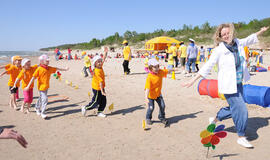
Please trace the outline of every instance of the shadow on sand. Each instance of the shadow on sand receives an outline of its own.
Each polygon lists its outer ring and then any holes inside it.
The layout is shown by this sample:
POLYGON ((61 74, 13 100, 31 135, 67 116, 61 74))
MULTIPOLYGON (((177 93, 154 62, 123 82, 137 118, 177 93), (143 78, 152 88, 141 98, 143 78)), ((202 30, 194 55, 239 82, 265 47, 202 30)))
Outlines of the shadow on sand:
MULTIPOLYGON (((240 154, 228 154, 224 153, 224 154, 213 156, 214 157, 219 157, 219 160, 223 160, 223 158, 228 157, 236 156, 240 154)), ((230 157, 230 159, 231 159, 231 158, 230 157)))
MULTIPOLYGON (((255 140, 259 137, 258 132, 257 134, 258 129, 265 127, 269 125, 269 121, 270 117, 263 118, 261 117, 251 117, 253 118, 249 118, 247 123, 248 123, 246 131, 246 135, 248 140, 251 141, 255 140)), ((232 132, 232 133, 236 133, 236 131, 235 126, 231 126, 233 127, 226 128, 225 131, 232 132)))
POLYGON ((52 116, 48 116, 47 120, 48 119, 49 120, 50 119, 59 117, 71 114, 80 112, 81 110, 81 108, 77 108, 77 106, 81 105, 79 104, 86 102, 84 101, 80 101, 82 102, 72 103, 74 104, 63 105, 55 107, 48 108, 46 111, 46 113, 50 114, 51 113, 59 113, 59 114, 52 116), (57 111, 65 108, 75 108, 76 106, 76 109, 67 110, 63 111, 57 111))
POLYGON ((109 114, 107 114, 107 116, 111 116, 119 114, 126 115, 124 114, 132 113, 137 110, 141 110, 145 108, 141 106, 143 105, 139 105, 137 106, 136 106, 124 109, 117 110, 109 114))
POLYGON ((197 116, 196 115, 203 112, 204 111, 199 111, 197 112, 196 112, 188 114, 181 115, 175 116, 168 118, 169 125, 176 123, 177 123, 181 120, 187 119, 190 118, 197 118, 197 116))

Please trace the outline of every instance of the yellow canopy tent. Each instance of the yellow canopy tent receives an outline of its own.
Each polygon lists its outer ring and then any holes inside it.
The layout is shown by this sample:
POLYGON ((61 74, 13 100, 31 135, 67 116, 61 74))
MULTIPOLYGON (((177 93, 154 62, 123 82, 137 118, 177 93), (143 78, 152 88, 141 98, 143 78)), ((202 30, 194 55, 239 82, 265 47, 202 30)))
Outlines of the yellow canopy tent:
POLYGON ((178 46, 180 42, 180 41, 177 40, 173 38, 164 36, 160 36, 162 37, 157 37, 150 40, 145 43, 145 49, 148 50, 164 50, 168 47, 171 46, 172 43, 176 43, 177 45, 178 46))

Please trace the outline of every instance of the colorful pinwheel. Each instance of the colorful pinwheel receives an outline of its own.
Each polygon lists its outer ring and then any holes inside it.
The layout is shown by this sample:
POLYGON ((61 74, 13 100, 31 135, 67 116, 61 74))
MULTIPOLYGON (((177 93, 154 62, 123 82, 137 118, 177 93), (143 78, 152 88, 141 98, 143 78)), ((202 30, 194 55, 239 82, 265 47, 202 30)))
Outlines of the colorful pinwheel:
MULTIPOLYGON (((209 147, 212 147, 212 149, 215 149, 217 144, 220 142, 220 138, 223 138, 227 136, 227 133, 224 131, 225 125, 220 125, 216 127, 216 125, 214 124, 210 124, 207 128, 207 129, 201 132, 200 135, 200 136, 202 139, 201 138, 201 142, 206 148, 207 146, 209 151, 209 147)), ((207 154, 208 156, 208 151, 207 154)))

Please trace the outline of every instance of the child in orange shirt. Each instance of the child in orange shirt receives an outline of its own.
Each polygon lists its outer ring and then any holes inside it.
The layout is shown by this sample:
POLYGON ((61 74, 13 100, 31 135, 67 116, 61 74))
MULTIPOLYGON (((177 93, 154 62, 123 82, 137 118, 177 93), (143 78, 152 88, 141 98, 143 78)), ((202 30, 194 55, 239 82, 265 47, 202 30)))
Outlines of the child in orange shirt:
POLYGON ((34 84, 31 85, 29 89, 30 90, 23 90, 26 88, 30 81, 33 76, 33 74, 38 67, 38 65, 31 66, 31 62, 30 59, 26 58, 25 57, 22 61, 22 66, 23 68, 16 79, 15 83, 14 84, 13 88, 15 88, 18 82, 22 81, 22 86, 24 98, 24 100, 21 107, 21 112, 24 112, 24 107, 26 103, 27 105, 27 113, 29 113, 30 106, 33 100, 33 90, 34 84))
POLYGON ((152 114, 154 110, 154 101, 156 101, 158 103, 160 110, 158 118, 160 119, 162 123, 166 125, 168 124, 168 120, 165 117, 165 104, 161 93, 162 85, 162 79, 167 76, 167 74, 173 70, 160 69, 159 66, 159 62, 155 59, 150 59, 148 63, 150 72, 147 77, 145 87, 145 102, 148 107, 146 115, 146 123, 149 125, 153 124, 152 123, 152 114))
POLYGON ((25 89, 23 90, 27 91, 29 90, 32 84, 37 77, 37 85, 39 92, 39 98, 37 102, 35 107, 37 115, 41 115, 42 119, 46 119, 45 111, 48 101, 47 93, 49 88, 49 83, 51 74, 55 73, 58 70, 63 71, 67 71, 68 69, 69 68, 62 69, 49 66, 48 67, 50 58, 46 55, 44 54, 39 57, 40 65, 36 70, 34 73, 32 78, 25 89))
POLYGON ((103 68, 103 65, 107 56, 108 49, 106 46, 104 50, 105 53, 102 59, 99 55, 96 55, 93 59, 93 64, 94 68, 93 72, 94 72, 92 80, 92 90, 94 95, 93 96, 92 100, 88 105, 84 106, 81 107, 81 111, 83 116, 85 116, 86 112, 86 110, 90 110, 98 107, 98 112, 97 116, 105 118, 106 116, 103 112, 106 106, 106 102, 107 102, 106 98, 105 85, 105 76, 102 66, 103 68))
POLYGON ((13 60, 14 65, 10 65, 10 67, 4 72, 0 75, 1 78, 4 74, 9 74, 10 76, 9 82, 8 83, 9 89, 11 93, 10 98, 10 103, 9 103, 11 108, 17 109, 16 96, 17 90, 18 92, 18 86, 19 88, 20 84, 16 84, 18 85, 14 87, 16 88, 13 88, 14 83, 18 75, 21 70, 21 62, 22 58, 19 56, 15 56, 14 55, 13 60))
MULTIPOLYGON (((14 57, 15 57, 17 56, 12 56, 11 58, 11 62, 13 63, 10 64, 2 65, 1 64, 0 69, 5 69, 6 71, 12 66, 10 65, 15 65, 14 62, 14 57)), ((16 93, 16 101, 19 100, 19 88, 16 93)))

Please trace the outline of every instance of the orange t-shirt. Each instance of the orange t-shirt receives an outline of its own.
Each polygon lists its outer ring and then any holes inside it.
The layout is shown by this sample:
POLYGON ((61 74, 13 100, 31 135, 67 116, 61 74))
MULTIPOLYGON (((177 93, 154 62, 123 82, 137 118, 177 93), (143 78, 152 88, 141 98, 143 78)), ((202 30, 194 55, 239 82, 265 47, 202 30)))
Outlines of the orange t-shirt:
MULTIPOLYGON (((38 65, 33 65, 35 66, 31 66, 30 69, 27 70, 23 69, 22 69, 17 78, 22 81, 22 89, 26 88, 33 76, 33 74, 38 67, 38 65)), ((30 87, 31 88, 35 87, 34 86, 34 83, 32 83, 30 87)))
POLYGON ((92 80, 92 88, 96 90, 101 90, 100 85, 101 82, 102 84, 104 89, 105 87, 105 77, 104 72, 102 68, 101 69, 95 68, 94 70, 94 74, 92 80))
MULTIPOLYGON (((9 69, 7 69, 7 74, 10 74, 10 78, 8 82, 8 86, 13 87, 14 84, 16 79, 20 72, 22 68, 20 67, 19 69, 18 67, 14 65, 10 65, 9 69)), ((17 83, 16 87, 19 87, 20 85, 20 83, 17 83)))
POLYGON ((13 64, 9 64, 5 65, 5 67, 6 72, 12 65, 13 64))
POLYGON ((49 87, 50 78, 51 74, 55 73, 57 69, 53 67, 48 66, 48 69, 46 69, 43 67, 39 66, 36 70, 33 75, 33 77, 37 78, 37 86, 39 91, 46 91, 49 87))
POLYGON ((164 69, 165 70, 160 69, 157 74, 155 74, 149 73, 146 80, 145 89, 149 89, 149 93, 148 98, 152 99, 156 99, 161 95, 162 83, 162 79, 167 76, 168 72, 168 70, 164 69))

